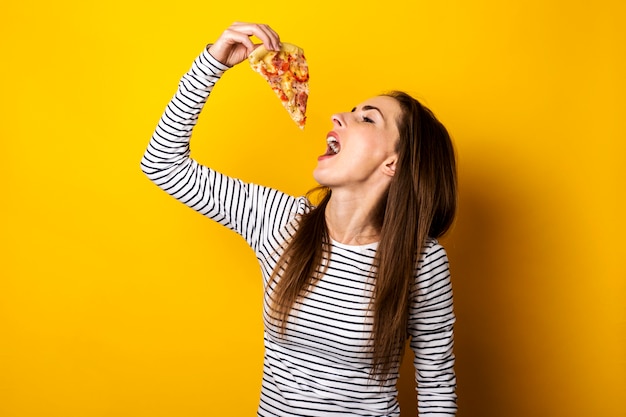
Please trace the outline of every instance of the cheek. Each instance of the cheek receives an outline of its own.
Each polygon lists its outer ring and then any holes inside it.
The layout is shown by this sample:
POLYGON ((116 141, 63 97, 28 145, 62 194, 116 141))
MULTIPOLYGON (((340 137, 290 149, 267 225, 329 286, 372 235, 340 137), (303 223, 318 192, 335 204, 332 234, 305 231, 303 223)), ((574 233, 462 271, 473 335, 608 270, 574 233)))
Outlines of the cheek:
POLYGON ((371 159, 379 159, 387 157, 393 150, 393 146, 389 145, 387 141, 382 138, 377 138, 367 143, 359 150, 359 154, 364 158, 371 159))

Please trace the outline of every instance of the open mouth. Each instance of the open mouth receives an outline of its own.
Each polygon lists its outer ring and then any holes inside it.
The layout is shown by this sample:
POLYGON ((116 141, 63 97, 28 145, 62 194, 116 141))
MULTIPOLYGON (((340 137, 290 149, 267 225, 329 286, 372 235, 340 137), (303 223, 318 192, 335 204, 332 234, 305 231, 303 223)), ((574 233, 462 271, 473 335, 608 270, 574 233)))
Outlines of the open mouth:
POLYGON ((341 146, 337 139, 332 136, 328 136, 327 139, 327 148, 326 155, 334 155, 339 153, 341 149, 341 146))

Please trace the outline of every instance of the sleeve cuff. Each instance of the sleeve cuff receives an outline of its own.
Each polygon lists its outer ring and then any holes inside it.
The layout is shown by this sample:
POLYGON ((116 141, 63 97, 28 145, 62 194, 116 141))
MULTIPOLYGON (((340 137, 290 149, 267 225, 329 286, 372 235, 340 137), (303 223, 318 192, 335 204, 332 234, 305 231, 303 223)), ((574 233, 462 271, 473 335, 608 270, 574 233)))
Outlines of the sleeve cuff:
POLYGON ((221 74, 222 74, 227 70, 231 68, 231 67, 227 65, 222 63, 215 58, 210 54, 208 50, 211 45, 212 44, 208 44, 203 50, 202 54, 205 62, 209 65, 215 70, 221 74))

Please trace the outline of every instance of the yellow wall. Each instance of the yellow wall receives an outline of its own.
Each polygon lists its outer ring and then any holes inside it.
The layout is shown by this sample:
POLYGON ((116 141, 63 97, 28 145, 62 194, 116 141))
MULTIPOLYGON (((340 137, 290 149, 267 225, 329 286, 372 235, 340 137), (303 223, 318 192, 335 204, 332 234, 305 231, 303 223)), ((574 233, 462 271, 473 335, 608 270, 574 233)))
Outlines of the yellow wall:
MULTIPOLYGON (((253 255, 237 237, 182 206, 151 185, 139 171, 139 160, 154 128, 181 75, 201 49, 234 20, 269 22, 287 40, 305 47, 312 73, 309 124, 303 133, 296 128, 262 80, 245 66, 236 67, 219 83, 196 132, 193 156, 230 174, 300 194, 314 184, 310 174, 330 126, 329 115, 388 89, 404 89, 423 99, 450 128, 459 154, 460 212, 453 232, 444 240, 452 262, 458 319, 456 344, 460 417, 626 416, 625 198, 626 160, 626 8, 621 0, 575 1, 538 0, 524 1, 310 1, 303 13, 260 1, 217 2, 157 2, 59 0, 4 3, 0 12, 1 215, 0 220, 0 415, 4 417, 247 416, 255 414, 261 375, 260 277, 253 255), (266 120, 274 125, 270 130, 257 127, 266 120)), ((412 415, 410 368, 404 367, 401 390, 406 416, 412 415)))

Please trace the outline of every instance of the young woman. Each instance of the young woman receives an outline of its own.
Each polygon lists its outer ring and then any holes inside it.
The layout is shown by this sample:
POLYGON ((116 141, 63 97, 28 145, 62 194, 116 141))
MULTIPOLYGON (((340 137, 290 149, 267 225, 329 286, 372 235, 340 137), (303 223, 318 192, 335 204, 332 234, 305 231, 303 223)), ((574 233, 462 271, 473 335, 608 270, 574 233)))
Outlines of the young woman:
POLYGON ((399 92, 373 97, 348 112, 333 115, 326 154, 320 156, 313 175, 324 191, 320 202, 314 206, 307 197, 293 197, 266 187, 244 183, 203 166, 189 157, 189 140, 197 118, 215 83, 226 70, 244 60, 256 47, 249 38, 254 35, 271 51, 280 48, 280 37, 267 25, 234 23, 195 60, 166 109, 142 158, 142 170, 154 183, 185 204, 240 234, 253 249, 261 265, 264 284, 264 370, 258 416, 399 416, 396 382, 406 340, 415 354, 414 362, 418 387, 418 408, 420 416, 450 416, 456 414, 453 332, 454 317, 450 276, 446 252, 436 239, 447 231, 454 217, 456 205, 456 173, 453 147, 445 127, 425 108, 408 95, 399 92))

